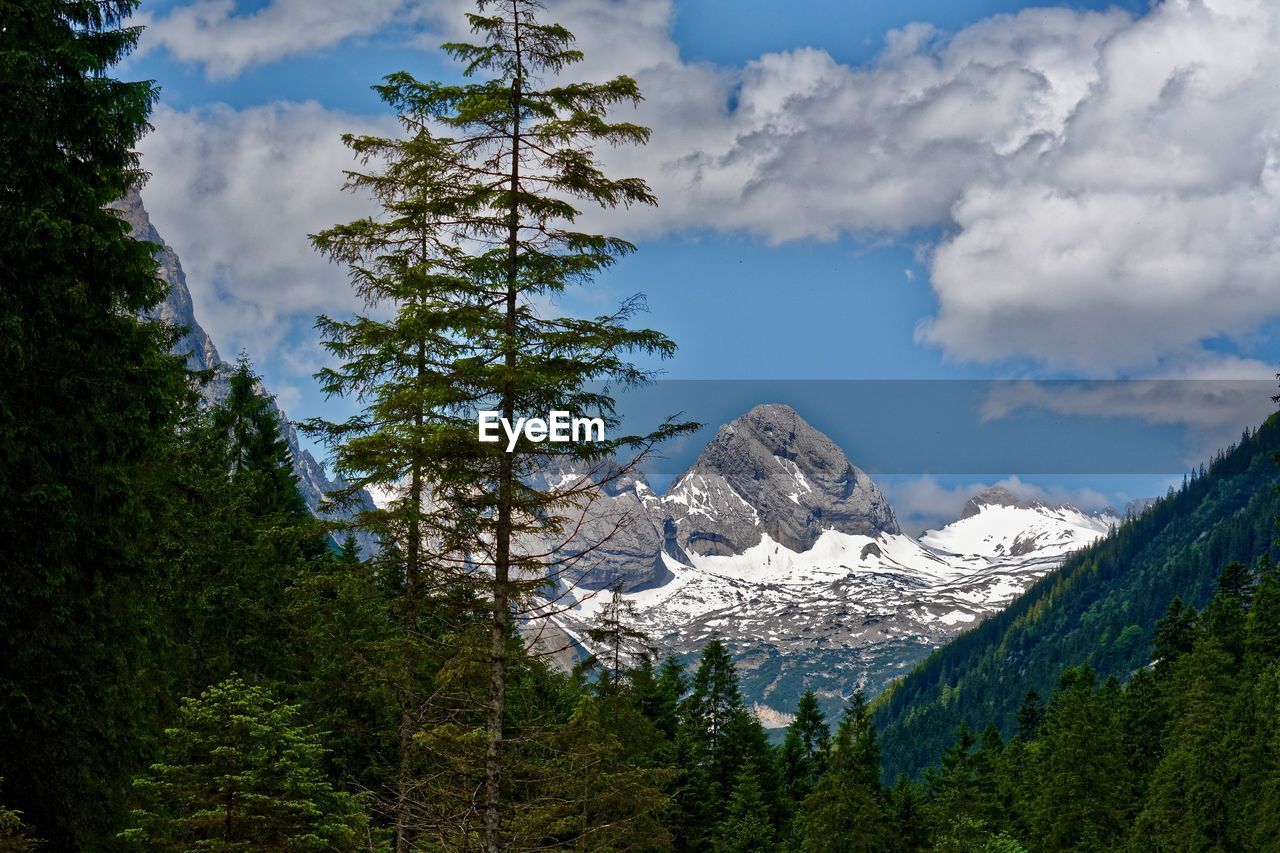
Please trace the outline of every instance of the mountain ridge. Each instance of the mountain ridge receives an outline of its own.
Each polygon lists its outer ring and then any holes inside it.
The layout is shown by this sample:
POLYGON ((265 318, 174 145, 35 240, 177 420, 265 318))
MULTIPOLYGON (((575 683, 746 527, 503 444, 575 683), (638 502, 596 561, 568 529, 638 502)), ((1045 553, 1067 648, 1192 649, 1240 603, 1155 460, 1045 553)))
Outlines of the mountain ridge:
POLYGON ((1280 415, 1275 415, 1231 450, 1219 454, 1204 474, 1191 477, 1183 488, 1148 506, 1097 542, 1067 558, 1060 569, 1037 581, 1002 610, 939 648, 875 701, 875 717, 884 751, 886 778, 915 773, 936 761, 962 722, 976 730, 993 720, 1007 737, 1015 730, 1017 709, 1027 691, 1050 697, 1061 673, 1071 666, 1088 663, 1103 680, 1111 675, 1123 680, 1150 661, 1149 649, 1154 627, 1176 595, 1191 606, 1202 607, 1213 593, 1218 574, 1231 559, 1249 563, 1265 553, 1280 558, 1275 542, 1275 519, 1280 512, 1280 472, 1273 457, 1280 452, 1280 415))
MULTIPOLYGON (((172 326, 182 329, 183 333, 174 346, 174 352, 186 356, 189 370, 197 371, 213 371, 213 378, 200 389, 207 402, 215 403, 225 398, 229 389, 225 368, 229 366, 219 353, 215 343, 197 320, 186 276, 176 251, 165 242, 152 222, 139 192, 134 191, 113 206, 130 226, 135 239, 155 244, 160 276, 170 287, 163 302, 146 312, 147 316, 162 320, 172 326)), ((266 388, 260 385, 260 393, 269 400, 279 421, 303 499, 314 514, 323 515, 320 508, 327 494, 340 487, 340 482, 330 478, 323 464, 301 445, 296 427, 266 388)), ((336 512, 333 517, 348 517, 353 513, 373 506, 372 498, 362 490, 356 507, 336 512)), ((357 540, 363 553, 371 553, 377 545, 366 534, 357 534, 357 540)))
MULTIPOLYGON (((880 489, 831 442, 789 407, 764 403, 721 427, 707 447, 663 496, 655 493, 640 475, 612 488, 591 510, 592 520, 582 526, 588 538, 607 530, 604 520, 631 519, 583 572, 584 584, 557 586, 557 604, 570 603, 554 619, 559 631, 587 650, 589 628, 612 587, 629 603, 638 626, 662 647, 690 660, 712 635, 725 639, 738 662, 747 699, 762 708, 762 718, 782 719, 805 688, 813 687, 833 713, 856 688, 874 692, 964 628, 990 615, 1060 563, 1071 552, 1106 534, 1120 517, 1091 514, 1063 504, 1009 500, 960 519, 920 540, 904 535, 880 489)), ((557 482, 566 474, 556 471, 547 482, 557 482)))

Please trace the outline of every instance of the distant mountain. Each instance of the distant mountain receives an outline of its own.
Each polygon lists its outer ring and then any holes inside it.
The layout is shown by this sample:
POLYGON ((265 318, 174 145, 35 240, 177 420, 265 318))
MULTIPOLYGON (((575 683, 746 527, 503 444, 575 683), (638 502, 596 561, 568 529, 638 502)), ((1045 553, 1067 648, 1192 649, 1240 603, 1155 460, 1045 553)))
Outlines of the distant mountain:
POLYGON ((1006 488, 997 486, 986 489, 968 500, 958 520, 937 531, 926 531, 921 538, 921 543, 950 553, 980 555, 992 558, 1055 554, 1061 556, 1081 548, 1123 521, 1123 517, 1111 507, 1095 512, 1085 512, 1071 505, 1020 499, 1006 488))
MULTIPOLYGON (((116 204, 137 239, 156 244, 161 276, 170 286, 168 296, 150 314, 172 325, 185 328, 186 332, 175 346, 175 352, 186 355, 189 367, 194 370, 217 370, 227 367, 211 338, 198 322, 184 272, 177 254, 162 238, 152 223, 139 194, 134 192, 116 204)), ((322 464, 307 450, 300 446, 296 428, 285 412, 278 407, 266 388, 260 392, 269 398, 282 426, 303 497, 313 512, 317 512, 326 494, 339 486, 329 477, 322 464)), ((207 399, 214 402, 224 399, 229 390, 226 372, 219 371, 203 390, 207 399)), ((363 550, 369 551, 374 545, 367 537, 358 537, 363 550)), ((363 492, 363 506, 372 507, 372 499, 363 492)))
POLYGON ((1156 503, 1158 499, 1153 497, 1148 497, 1131 500, 1126 503, 1124 510, 1124 514, 1126 518, 1137 517, 1141 515, 1156 503))
POLYGON ((900 531, 894 513, 877 487, 865 473, 853 466, 839 447, 785 405, 763 404, 721 427, 688 471, 679 478, 660 502, 676 526, 678 543, 685 552, 702 556, 741 554, 766 538, 794 552, 809 550, 826 530, 858 535, 896 534, 900 531))
MULTIPOLYGON (((888 779, 900 772, 914 773, 936 761, 962 721, 976 730, 994 719, 1008 736, 1014 727, 1016 710, 1027 690, 1048 698, 1064 668, 1089 663, 1102 677, 1115 676, 1123 680, 1148 662, 1152 629, 1175 595, 1200 608, 1210 599, 1218 573, 1229 560, 1252 561, 1268 551, 1275 557, 1276 518, 1280 511, 1280 472, 1272 455, 1280 451, 1280 416, 1274 416, 1239 446, 1219 456, 1204 475, 1193 479, 1180 491, 1140 509, 1125 507, 1129 520, 1111 534, 1067 558, 1060 569, 1036 583, 1006 607, 934 653, 875 703, 888 779)), ((980 519, 992 513, 990 503, 970 519, 980 519)))
MULTIPOLYGON (((880 489, 832 442, 787 406, 761 405, 722 427, 693 464, 662 496, 634 474, 614 481, 588 511, 582 534, 569 548, 582 550, 616 528, 616 537, 582 559, 579 584, 559 583, 555 602, 557 631, 586 647, 586 631, 608 595, 604 588, 620 584, 640 626, 663 648, 691 658, 713 633, 724 638, 736 654, 746 695, 766 722, 783 720, 805 688, 815 688, 834 712, 855 689, 877 690, 927 656, 932 649, 1006 604, 1075 550, 1103 535, 1120 520, 1117 514, 1089 514, 1069 506, 1027 503, 994 491, 977 496, 966 516, 918 541, 904 534, 880 489)), ((560 486, 585 472, 555 471, 541 475, 543 487, 560 486)))

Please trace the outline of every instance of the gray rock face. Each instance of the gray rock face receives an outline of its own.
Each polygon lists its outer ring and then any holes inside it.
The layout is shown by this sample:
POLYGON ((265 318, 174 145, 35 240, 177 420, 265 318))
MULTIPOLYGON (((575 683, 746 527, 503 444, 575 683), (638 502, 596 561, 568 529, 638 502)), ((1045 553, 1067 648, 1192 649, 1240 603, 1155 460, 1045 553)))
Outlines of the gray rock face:
MULTIPOLYGON (((671 575, 663 556, 688 565, 691 555, 734 555, 760 543, 764 534, 797 553, 810 549, 825 529, 870 536, 900 532, 891 507, 868 476, 854 466, 833 442, 784 405, 761 405, 722 427, 695 462, 662 497, 656 494, 638 473, 607 479, 608 469, 592 475, 603 484, 593 500, 578 512, 582 523, 564 551, 583 555, 569 571, 556 573, 555 580, 595 590, 618 585, 630 592, 662 585, 671 575)), ((560 487, 587 472, 555 469, 539 473, 532 484, 544 489, 560 487)))
MULTIPOLYGON (((165 243, 151 221, 139 194, 133 192, 115 205, 131 228, 136 239, 156 244, 161 278, 171 286, 165 300, 149 312, 150 316, 186 330, 175 346, 175 352, 186 355, 189 368, 193 370, 216 370, 213 380, 205 385, 201 392, 209 402, 224 400, 229 390, 227 377, 219 368, 227 367, 213 341, 196 319, 192 299, 180 261, 173 249, 165 243)), ((295 473, 298 477, 299 487, 309 508, 315 513, 328 493, 339 487, 339 483, 330 479, 321 463, 308 451, 300 446, 296 427, 272 399, 272 404, 289 447, 295 473)), ((371 539, 358 537, 363 551, 368 552, 375 546, 371 539)), ((360 508, 373 507, 372 499, 363 492, 360 508)), ((266 388, 260 392, 270 397, 266 388)))
POLYGON ((825 528, 858 535, 900 532, 894 513, 877 487, 866 474, 851 464, 841 449, 785 405, 763 403, 721 428, 691 468, 678 479, 661 501, 677 531, 676 541, 683 550, 703 555, 738 554, 760 542, 763 533, 793 551, 802 552, 811 548, 825 528))
POLYGON ((664 582, 669 576, 661 557, 664 540, 662 518, 652 513, 645 500, 653 494, 639 472, 621 472, 610 462, 593 466, 561 463, 530 477, 530 485, 545 491, 583 492, 574 497, 574 503, 557 513, 566 521, 566 528, 560 535, 543 537, 521 544, 526 553, 557 552, 557 562, 549 567, 550 576, 561 590, 571 587, 599 590, 620 585, 629 592, 664 582))
POLYGON ((1124 508, 1124 518, 1135 518, 1139 517, 1148 509, 1156 503, 1158 499, 1154 497, 1148 497, 1134 499, 1127 502, 1124 508))

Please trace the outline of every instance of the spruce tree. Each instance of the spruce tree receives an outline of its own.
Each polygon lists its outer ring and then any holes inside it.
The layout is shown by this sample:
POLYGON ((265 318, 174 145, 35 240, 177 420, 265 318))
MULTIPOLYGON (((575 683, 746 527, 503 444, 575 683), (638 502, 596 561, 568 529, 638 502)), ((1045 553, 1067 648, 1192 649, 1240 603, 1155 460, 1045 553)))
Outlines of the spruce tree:
POLYGON ((655 725, 671 742, 675 743, 680 723, 680 709, 689 687, 689 682, 684 667, 674 655, 667 655, 658 671, 656 691, 652 699, 645 704, 645 711, 655 725))
POLYGON ((1122 834, 1129 805, 1127 795, 1130 789, 1114 699, 1103 697, 1094 689, 1095 675, 1087 666, 1068 670, 1062 677, 1039 737, 1036 767, 1036 790, 1031 823, 1039 846, 1046 849, 1089 849, 1114 843, 1122 834))
POLYGON ((1033 739, 1037 733, 1043 716, 1043 707, 1038 694, 1033 689, 1025 694, 1016 716, 1018 726, 1017 735, 1022 741, 1027 742, 1033 739))
POLYGON ((795 803, 801 802, 826 770, 826 760, 830 742, 830 732, 824 715, 813 690, 806 690, 798 702, 794 718, 787 728, 780 757, 782 768, 784 789, 795 803))
POLYGON ((673 841, 665 822, 669 799, 665 790, 674 780, 677 771, 663 765, 653 749, 658 738, 651 724, 615 685, 601 685, 595 694, 584 695, 555 738, 555 753, 542 768, 545 787, 525 821, 527 827, 516 833, 519 843, 530 850, 542 847, 580 851, 669 850, 673 841))
POLYGON ((887 805, 880 779, 881 767, 878 741, 864 694, 858 690, 847 705, 832 742, 827 773, 804 802, 797 822, 803 853, 855 853, 889 850, 892 840, 892 828, 886 819, 887 805))
POLYGON ((644 655, 649 636, 643 631, 635 627, 636 613, 634 604, 623 598, 621 588, 615 587, 610 590, 610 596, 592 625, 586 631, 587 639, 600 650, 593 658, 595 664, 602 667, 601 678, 605 685, 621 685, 627 662, 632 655, 644 655))
MULTIPOLYGON (((596 163, 595 146, 644 143, 649 131, 632 123, 608 121, 609 110, 641 99, 635 81, 623 76, 603 83, 562 82, 559 76, 582 57, 567 29, 540 21, 534 0, 480 0, 468 20, 481 43, 445 45, 446 52, 462 62, 468 81, 458 86, 419 81, 403 72, 390 75, 376 91, 401 119, 403 137, 344 137, 363 165, 348 175, 349 187, 372 194, 382 213, 314 235, 316 248, 349 268, 358 293, 384 313, 342 322, 321 317, 319 325, 341 365, 320 375, 327 393, 359 396, 367 409, 345 422, 313 424, 335 447, 336 467, 355 489, 371 485, 396 491, 387 509, 363 513, 356 522, 401 545, 405 582, 404 632, 413 640, 424 583, 438 585, 443 574, 465 570, 491 603, 485 770, 485 848, 495 852, 503 844, 503 754, 513 614, 550 576, 567 579, 592 549, 566 555, 554 542, 602 485, 590 474, 562 488, 539 492, 528 479, 556 458, 600 466, 606 457, 626 458, 683 429, 669 422, 651 434, 561 445, 520 439, 514 449, 477 441, 477 412, 496 411, 509 422, 557 410, 604 419, 607 431, 619 426, 609 388, 644 382, 651 375, 628 362, 631 352, 668 357, 675 347, 664 335, 626 325, 643 302, 630 299, 612 314, 594 318, 558 316, 537 308, 572 285, 584 284, 635 247, 622 239, 577 231, 578 204, 608 207, 655 203, 642 179, 607 177, 596 163)), ((408 754, 415 720, 407 706, 402 715, 402 753, 408 754)), ((406 763, 400 782, 402 802, 412 784, 406 763)), ((410 842, 403 813, 398 850, 410 842)))
POLYGON ((717 824, 712 838, 711 853, 768 853, 776 849, 774 841, 774 829, 770 821, 769 809, 762 795, 757 774, 753 767, 747 766, 740 770, 735 780, 733 791, 723 816, 717 824))
POLYGON ((301 496, 287 445, 271 400, 262 394, 259 378, 244 355, 226 378, 228 394, 185 422, 176 456, 182 521, 168 548, 178 569, 168 599, 174 621, 174 656, 185 692, 192 693, 235 672, 283 685, 297 678, 296 656, 287 615, 289 588, 329 556, 328 538, 301 496))
POLYGON ((0 175, 0 479, 0 540, 3 544, 4 606, 0 608, 0 688, 6 723, 0 727, 0 775, 6 776, 13 803, 41 836, 57 849, 100 848, 114 831, 123 789, 166 705, 163 630, 156 599, 168 581, 158 546, 170 524, 171 471, 165 461, 188 387, 183 361, 171 355, 172 331, 139 315, 165 297, 165 284, 156 276, 155 246, 131 240, 128 227, 109 206, 142 180, 135 145, 144 132, 157 89, 149 82, 125 82, 111 77, 111 69, 134 48, 140 31, 122 25, 137 6, 136 0, 23 0, 0 8, 0 175))
POLYGON ((929 796, 929 809, 935 829, 942 835, 949 834, 953 826, 966 822, 981 823, 980 811, 981 789, 974 753, 977 741, 967 723, 962 722, 956 732, 954 740, 941 757, 938 767, 927 770, 925 775, 929 796))
POLYGON ((298 722, 298 708, 278 702, 265 690, 233 677, 184 702, 178 724, 169 730, 161 760, 134 784, 145 805, 134 812, 131 826, 120 838, 139 849, 159 851, 268 849, 286 851, 369 849, 371 839, 367 819, 355 797, 334 790, 321 770, 323 750, 316 736, 298 722))

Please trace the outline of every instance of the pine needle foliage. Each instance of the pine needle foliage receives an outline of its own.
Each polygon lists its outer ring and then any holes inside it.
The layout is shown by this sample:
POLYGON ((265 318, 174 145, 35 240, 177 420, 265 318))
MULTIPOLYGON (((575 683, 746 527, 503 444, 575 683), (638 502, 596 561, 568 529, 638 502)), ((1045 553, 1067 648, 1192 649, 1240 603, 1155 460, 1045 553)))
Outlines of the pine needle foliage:
MULTIPOLYGON (((645 383, 653 374, 631 362, 632 357, 669 358, 676 346, 659 332, 628 325, 645 301, 630 297, 614 313, 586 318, 555 313, 554 301, 569 288, 586 284, 636 247, 622 238, 588 232, 577 225, 583 209, 655 204, 654 197, 642 178, 609 178, 597 160, 598 147, 641 144, 649 138, 646 127, 609 119, 610 110, 642 100, 634 79, 622 76, 603 82, 564 82, 561 75, 583 58, 566 28, 539 20, 540 5, 532 0, 481 0, 468 19, 477 42, 445 44, 445 51, 464 66, 465 83, 421 82, 406 72, 393 73, 374 89, 399 118, 403 133, 397 137, 344 136, 360 166, 347 174, 347 188, 373 197, 378 213, 313 235, 315 248, 350 269, 351 282, 370 310, 351 319, 320 318, 317 324, 338 364, 318 375, 326 393, 359 399, 363 409, 345 422, 314 422, 311 427, 333 446, 335 465, 351 486, 335 499, 350 499, 359 488, 373 486, 393 496, 385 507, 360 513, 354 522, 397 545, 406 579, 405 633, 413 638, 424 584, 439 586, 461 575, 482 587, 491 604, 489 693, 486 718, 485 847, 493 852, 503 847, 502 758, 508 649, 516 617, 549 580, 569 581, 594 548, 563 549, 604 481, 628 469, 605 461, 642 455, 656 443, 693 427, 668 421, 649 433, 559 444, 519 440, 513 451, 477 439, 477 412, 498 411, 508 422, 557 410, 604 420, 607 435, 620 427, 613 394, 616 388, 645 383), (529 483, 532 474, 568 460, 586 471, 561 489, 541 490, 529 483)), ((411 740, 406 716, 405 749, 411 740)))
POLYGON ((267 690, 233 677, 184 702, 178 725, 168 730, 161 761, 134 785, 146 804, 133 813, 133 826, 121 834, 121 839, 139 849, 158 851, 212 850, 347 851, 369 849, 371 837, 360 802, 351 795, 334 790, 320 769, 324 752, 316 735, 298 721, 298 707, 276 701, 267 690))

